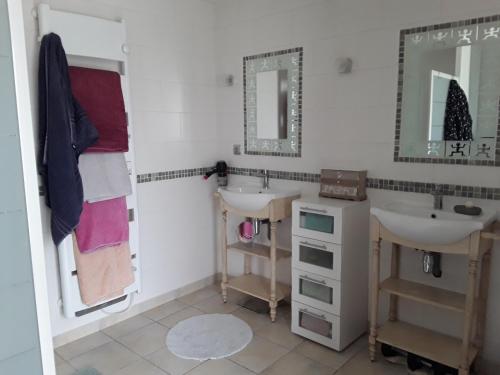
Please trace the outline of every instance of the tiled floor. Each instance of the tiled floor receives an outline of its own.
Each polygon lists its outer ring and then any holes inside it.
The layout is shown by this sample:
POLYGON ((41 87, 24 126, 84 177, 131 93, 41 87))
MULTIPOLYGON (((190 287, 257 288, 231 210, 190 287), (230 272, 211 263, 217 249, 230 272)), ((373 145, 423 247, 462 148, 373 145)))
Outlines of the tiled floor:
POLYGON ((231 292, 227 305, 223 303, 216 287, 212 286, 166 304, 123 322, 64 346, 56 349, 57 375, 71 375, 79 368, 94 367, 104 375, 183 375, 249 375, 254 374, 283 375, 358 375, 362 374, 377 375, 394 375, 405 374, 407 369, 380 361, 372 364, 368 359, 367 338, 362 338, 341 353, 336 352, 292 334, 290 330, 290 312, 288 307, 279 308, 277 322, 273 324, 266 315, 258 314, 238 306, 237 301, 242 296, 231 292), (244 350, 226 359, 201 362, 181 359, 169 352, 165 345, 165 338, 168 330, 181 320, 204 313, 230 313, 246 321, 254 332, 254 339, 244 350))

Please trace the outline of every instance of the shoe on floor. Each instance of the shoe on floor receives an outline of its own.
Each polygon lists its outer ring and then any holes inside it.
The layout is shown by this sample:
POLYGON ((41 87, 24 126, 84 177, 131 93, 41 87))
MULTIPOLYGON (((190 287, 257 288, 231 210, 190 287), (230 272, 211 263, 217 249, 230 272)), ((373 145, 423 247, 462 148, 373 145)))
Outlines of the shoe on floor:
POLYGON ((408 352, 407 357, 407 364, 408 374, 417 375, 426 375, 433 374, 433 370, 430 368, 431 364, 427 365, 422 358, 418 356, 408 352))
POLYGON ((382 344, 381 347, 381 351, 383 355, 385 360, 391 363, 396 364, 407 366, 407 360, 405 356, 400 352, 396 350, 392 347, 391 346, 386 344, 382 344))
POLYGON ((407 373, 413 375, 431 375, 433 374, 433 370, 427 367, 422 367, 422 368, 414 370, 412 370, 408 368, 407 373))

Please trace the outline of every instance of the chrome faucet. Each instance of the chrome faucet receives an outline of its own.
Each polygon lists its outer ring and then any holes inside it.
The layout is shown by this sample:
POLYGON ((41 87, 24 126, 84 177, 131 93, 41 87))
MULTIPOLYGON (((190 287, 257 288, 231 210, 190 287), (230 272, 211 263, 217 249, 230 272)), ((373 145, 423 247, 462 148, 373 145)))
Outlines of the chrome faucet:
POLYGON ((435 187, 431 190, 430 194, 432 195, 434 199, 433 208, 437 210, 442 210, 443 208, 443 190, 441 185, 435 185, 435 187))
POLYGON ((265 169, 261 171, 261 175, 259 176, 263 177, 263 189, 269 189, 269 170, 265 169))

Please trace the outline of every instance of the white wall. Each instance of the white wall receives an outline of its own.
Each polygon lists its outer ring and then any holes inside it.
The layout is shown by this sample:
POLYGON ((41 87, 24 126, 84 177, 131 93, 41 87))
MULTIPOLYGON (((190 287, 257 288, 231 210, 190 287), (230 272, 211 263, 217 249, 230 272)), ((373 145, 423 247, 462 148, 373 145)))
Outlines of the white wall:
MULTIPOLYGON (((219 144, 219 158, 227 160, 231 166, 319 173, 320 168, 367 169, 371 177, 416 181, 496 187, 500 186, 500 175, 497 168, 396 163, 392 162, 396 104, 398 43, 400 29, 422 25, 427 25, 500 13, 500 0, 276 0, 270 1, 216 0, 216 65, 218 77, 234 73, 236 85, 217 88, 217 120, 219 144), (298 159, 290 158, 232 155, 232 144, 243 144, 242 56, 300 46, 304 47, 303 116, 303 156, 298 159), (354 61, 353 74, 341 75, 335 73, 334 62, 337 57, 351 57, 354 61)), ((403 277, 455 290, 464 290, 467 271, 465 261, 457 257, 445 257, 443 261, 443 279, 434 279, 421 272, 420 254, 408 251, 403 258, 403 277)), ((498 349, 500 345, 500 297, 496 292, 500 286, 500 256, 494 253, 488 314, 485 356, 498 362, 498 349)), ((402 309, 403 319, 455 334, 459 332, 460 317, 429 308, 404 302, 402 309)), ((370 190, 369 195, 373 205, 381 205, 391 200, 414 201, 431 204, 431 197, 427 195, 376 190, 370 190)), ((272 185, 299 185, 304 192, 317 194, 319 185, 270 180, 272 185)), ((476 201, 480 206, 499 209, 500 201, 476 201)), ((241 262, 233 257, 230 270, 235 273, 241 272, 241 262)), ((286 242, 290 224, 285 222, 280 237, 286 242)), ((445 197, 445 205, 451 205, 464 200, 445 197)), ((280 265, 280 275, 287 278, 286 265, 280 265)), ((250 179, 238 176, 232 182, 250 179)))
MULTIPOLYGON (((203 0, 51 0, 46 2, 56 9, 74 12, 111 19, 125 18, 130 46, 130 77, 137 173, 145 173, 208 166, 213 163, 216 150, 215 93, 215 75, 213 41, 214 13, 212 4, 203 0)), ((214 253, 213 204, 212 194, 214 181, 204 182, 199 176, 184 179, 138 184, 138 190, 143 290, 136 302, 142 302, 213 275, 217 271, 214 253)), ((82 318, 68 320, 62 316, 58 303, 60 295, 56 252, 49 233, 49 213, 41 199, 45 228, 45 245, 53 334, 56 336, 103 317, 99 312, 82 318)), ((33 103, 36 103, 37 60, 39 45, 36 40, 36 22, 29 12, 39 0, 23 0, 27 36, 33 103)))

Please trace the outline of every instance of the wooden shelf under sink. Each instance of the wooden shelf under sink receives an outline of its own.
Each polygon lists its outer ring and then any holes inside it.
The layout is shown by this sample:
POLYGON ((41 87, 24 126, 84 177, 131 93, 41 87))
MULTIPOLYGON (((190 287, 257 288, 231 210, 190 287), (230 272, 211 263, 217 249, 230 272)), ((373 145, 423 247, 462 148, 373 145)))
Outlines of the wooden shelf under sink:
MULTIPOLYGON (((246 255, 254 256, 270 260, 270 246, 265 245, 251 242, 253 243, 246 244, 242 242, 237 242, 228 246, 227 249, 230 250, 242 253, 246 255)), ((286 249, 276 248, 276 256, 277 260, 285 258, 291 257, 291 251, 285 250, 286 249)))
MULTIPOLYGON (((227 287, 239 291, 268 302, 270 301, 271 291, 271 286, 270 279, 264 277, 251 274, 246 274, 241 276, 233 277, 228 280, 227 287)), ((276 282, 276 301, 279 301, 285 298, 289 293, 290 287, 284 284, 276 282)))
POLYGON ((377 352, 376 341, 384 343, 458 369, 460 375, 471 375, 471 362, 478 357, 483 346, 486 329, 486 318, 493 245, 496 238, 492 233, 498 228, 498 224, 491 224, 482 230, 476 230, 459 242, 449 244, 433 245, 412 242, 398 236, 384 227, 376 217, 372 214, 370 232, 372 257, 371 266, 371 294, 369 351, 371 361, 376 360, 377 352), (467 257, 467 268, 463 274, 468 278, 464 294, 420 284, 400 279, 400 254, 403 249, 418 249, 446 254, 463 255, 467 257), (463 313, 462 337, 455 338, 399 321, 399 301, 404 298, 450 310, 463 313), (380 283, 382 241, 392 242, 392 253, 390 262, 390 278, 380 283), (378 327, 380 290, 390 292, 388 323, 378 327))
POLYGON ((465 304, 466 296, 463 294, 422 284, 397 278, 389 278, 380 283, 380 289, 401 297, 422 303, 463 313, 465 310, 465 304))
POLYGON ((292 210, 292 201, 301 195, 295 195, 271 200, 264 208, 258 211, 247 211, 238 209, 226 203, 221 193, 217 192, 215 196, 218 200, 222 218, 221 233, 221 244, 222 276, 221 287, 223 301, 227 302, 227 289, 231 288, 268 302, 270 319, 274 322, 276 318, 278 301, 290 294, 290 288, 283 284, 277 282, 276 264, 279 258, 290 257, 291 252, 277 248, 277 229, 279 221, 291 216, 292 210), (269 220, 270 246, 255 244, 246 244, 239 242, 228 245, 227 230, 229 214, 246 217, 269 220), (243 254, 244 276, 229 278, 228 271, 228 250, 236 251, 243 254), (252 257, 264 258, 269 262, 270 274, 269 279, 252 274, 252 257))
MULTIPOLYGON (((378 332, 377 341, 387 344, 446 365, 455 369, 459 368, 461 361, 461 352, 462 340, 407 323, 399 321, 389 321, 380 327, 378 332)), ((476 348, 471 346, 469 353, 469 364, 473 362, 478 352, 476 348)))

